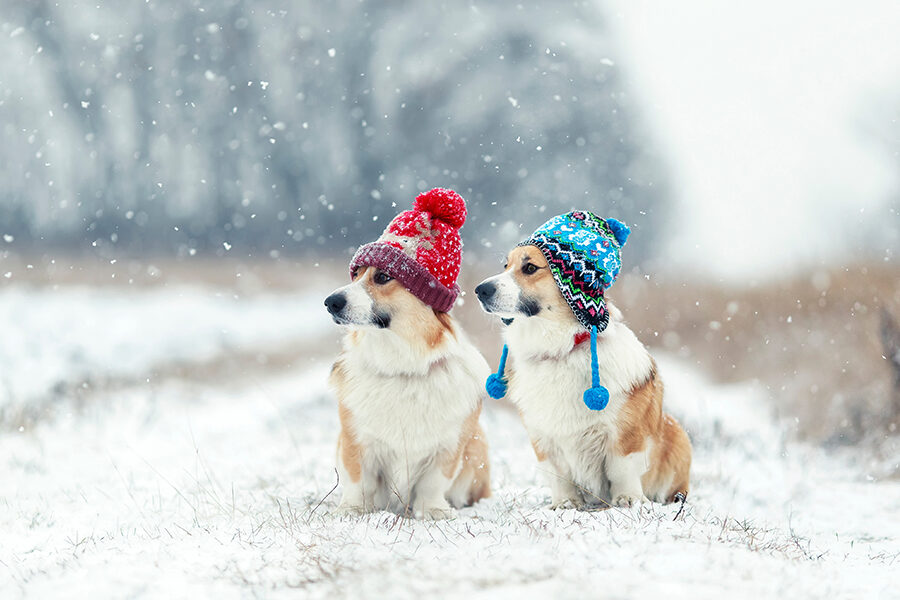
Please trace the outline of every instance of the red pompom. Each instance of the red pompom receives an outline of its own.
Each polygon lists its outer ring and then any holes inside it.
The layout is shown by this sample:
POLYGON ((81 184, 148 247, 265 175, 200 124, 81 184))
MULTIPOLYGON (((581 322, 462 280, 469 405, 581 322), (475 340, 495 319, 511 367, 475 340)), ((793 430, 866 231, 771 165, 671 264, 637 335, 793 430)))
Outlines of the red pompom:
POLYGON ((435 188, 427 192, 419 195, 416 199, 412 209, 416 211, 429 213, 435 218, 456 228, 460 228, 465 222, 467 213, 465 202, 461 196, 452 190, 440 188, 435 188))

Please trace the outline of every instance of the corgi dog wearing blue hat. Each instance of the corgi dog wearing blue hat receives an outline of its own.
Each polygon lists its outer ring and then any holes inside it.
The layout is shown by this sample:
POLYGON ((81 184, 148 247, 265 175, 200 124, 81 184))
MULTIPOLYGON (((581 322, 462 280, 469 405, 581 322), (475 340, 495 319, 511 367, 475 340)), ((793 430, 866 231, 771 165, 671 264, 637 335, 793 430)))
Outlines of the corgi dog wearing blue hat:
POLYGON ((477 285, 475 292, 484 310, 503 319, 505 343, 498 371, 487 380, 487 392, 494 398, 506 397, 518 407, 542 470, 548 475, 552 498, 551 508, 629 507, 648 500, 666 503, 687 498, 692 448, 688 436, 675 419, 663 412, 663 386, 653 357, 624 322, 620 311, 606 301, 605 294, 621 270, 621 250, 630 233, 628 226, 614 219, 603 219, 588 211, 580 210, 553 217, 509 253, 504 271, 477 285))

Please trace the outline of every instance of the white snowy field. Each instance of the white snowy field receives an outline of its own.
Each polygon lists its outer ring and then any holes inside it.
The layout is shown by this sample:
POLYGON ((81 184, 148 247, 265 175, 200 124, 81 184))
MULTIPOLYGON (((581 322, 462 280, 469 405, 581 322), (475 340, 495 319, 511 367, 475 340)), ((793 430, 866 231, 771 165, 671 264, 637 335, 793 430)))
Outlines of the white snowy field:
POLYGON ((117 378, 146 378, 149 369, 173 365, 209 361, 226 352, 296 340, 320 333, 328 326, 322 319, 309 319, 310 313, 322 303, 318 294, 289 294, 256 296, 249 303, 233 291, 209 290, 186 286, 157 290, 111 292, 108 288, 86 286, 46 290, 23 286, 7 288, 0 296, 0 327, 4 340, 0 348, 0 411, 29 406, 65 392, 68 385, 117 378))
POLYGON ((0 420, 0 594, 3 598, 390 597, 579 597, 630 598, 649 592, 673 599, 788 597, 899 598, 896 583, 900 554, 900 482, 870 478, 862 455, 835 455, 789 441, 766 396, 752 385, 716 386, 674 358, 658 356, 668 390, 667 407, 685 423, 695 446, 692 491, 686 506, 651 506, 595 512, 549 511, 549 494, 514 411, 490 402, 482 416, 491 448, 494 496, 447 522, 421 523, 383 512, 359 519, 331 515, 340 495, 333 466, 337 408, 325 384, 330 357, 338 351, 337 331, 319 304, 327 290, 242 296, 192 286, 150 290, 9 287, 0 290, 0 391, 10 418, 20 413, 9 407, 43 403, 31 421, 0 420), (267 363, 251 358, 293 347, 293 360, 267 363), (167 370, 173 363, 205 365, 203 369, 167 370), (234 356, 246 357, 247 365, 235 367, 234 356))

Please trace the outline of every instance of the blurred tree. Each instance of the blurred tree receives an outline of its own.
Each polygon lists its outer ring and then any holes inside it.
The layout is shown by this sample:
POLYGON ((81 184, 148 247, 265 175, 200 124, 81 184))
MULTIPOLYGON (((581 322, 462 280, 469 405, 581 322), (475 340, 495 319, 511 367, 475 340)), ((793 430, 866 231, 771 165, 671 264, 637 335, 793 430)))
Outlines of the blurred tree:
POLYGON ((465 233, 470 249, 507 247, 553 214, 578 206, 623 219, 642 230, 632 241, 632 261, 648 256, 665 214, 660 170, 625 88, 596 3, 522 5, 507 1, 487 4, 343 1, 321 2, 136 0, 111 3, 0 0, 4 5, 0 42, 5 67, 0 84, 0 114, 4 142, 0 147, 0 227, 23 245, 98 248, 100 252, 155 253, 225 250, 242 253, 345 251, 377 235, 397 209, 407 207, 416 193, 434 186, 453 187, 470 201, 470 219, 465 233))

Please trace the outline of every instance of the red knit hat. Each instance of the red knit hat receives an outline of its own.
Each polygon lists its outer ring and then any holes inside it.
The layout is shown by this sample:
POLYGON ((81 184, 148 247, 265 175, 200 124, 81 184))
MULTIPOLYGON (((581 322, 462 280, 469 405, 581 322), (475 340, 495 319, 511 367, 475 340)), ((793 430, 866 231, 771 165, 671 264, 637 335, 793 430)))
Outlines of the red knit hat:
POLYGON ((395 217, 378 240, 360 247, 352 259, 350 265, 351 278, 355 276, 357 269, 362 266, 373 266, 382 270, 397 280, 408 290, 425 303, 439 311, 446 312, 451 309, 459 293, 459 288, 456 283, 460 268, 462 244, 458 230, 465 222, 467 212, 465 202, 462 197, 452 190, 436 188, 417 197, 412 210, 403 212, 395 217))

